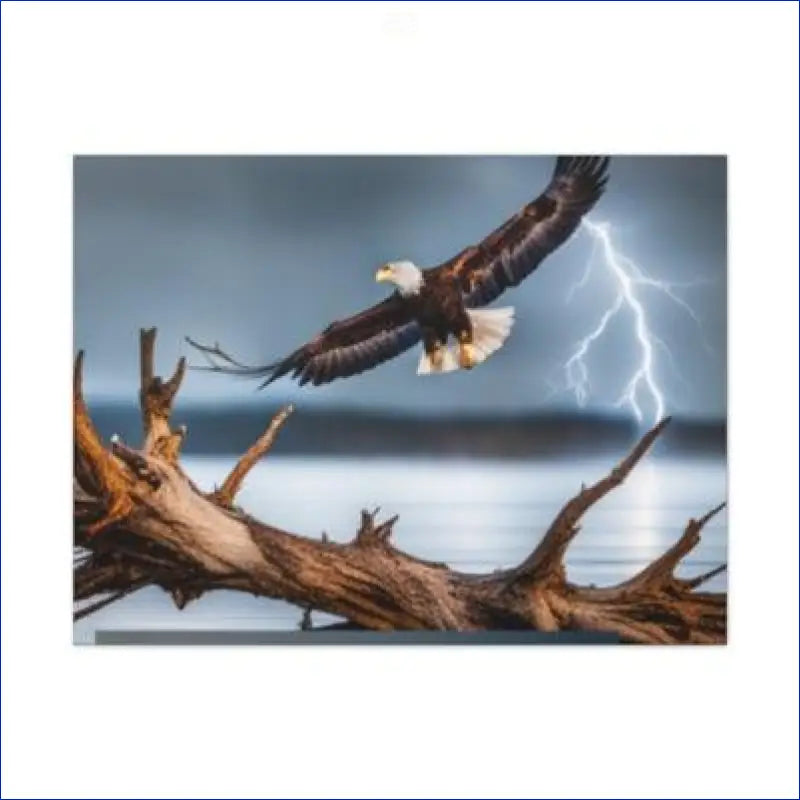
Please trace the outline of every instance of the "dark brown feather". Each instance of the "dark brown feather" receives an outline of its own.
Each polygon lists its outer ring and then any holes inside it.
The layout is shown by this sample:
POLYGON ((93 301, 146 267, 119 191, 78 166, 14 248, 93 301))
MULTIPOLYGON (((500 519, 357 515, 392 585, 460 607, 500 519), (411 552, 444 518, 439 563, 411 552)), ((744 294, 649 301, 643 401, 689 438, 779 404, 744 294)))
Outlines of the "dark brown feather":
POLYGON ((454 258, 428 271, 439 276, 446 275, 460 282, 468 306, 474 307, 484 305, 494 300, 509 286, 516 286, 538 266, 544 258, 564 243, 578 227, 582 218, 594 205, 603 193, 607 179, 608 158, 592 156, 575 157, 561 156, 557 161, 551 182, 541 195, 476 245, 466 248, 454 258))
POLYGON ((287 374, 303 385, 309 382, 318 385, 360 373, 396 356, 418 343, 421 335, 408 303, 396 293, 367 310, 345 320, 335 322, 309 342, 282 361, 264 368, 268 377, 263 386, 287 374))

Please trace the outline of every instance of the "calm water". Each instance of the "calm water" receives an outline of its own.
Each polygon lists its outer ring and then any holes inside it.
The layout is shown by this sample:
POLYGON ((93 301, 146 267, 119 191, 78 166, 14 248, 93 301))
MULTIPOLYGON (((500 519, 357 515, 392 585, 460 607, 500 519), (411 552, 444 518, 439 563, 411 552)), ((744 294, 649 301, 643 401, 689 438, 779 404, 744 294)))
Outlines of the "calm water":
MULTIPOLYGON (((394 535, 395 546, 418 556, 445 561, 460 571, 484 572, 516 564, 529 553, 561 506, 583 483, 589 483, 606 474, 615 456, 602 459, 536 462, 468 460, 269 457, 253 470, 238 498, 242 506, 259 518, 284 529, 314 537, 325 531, 333 540, 350 540, 358 525, 360 509, 380 506, 387 515, 400 514, 394 535)), ((584 519, 583 528, 566 554, 569 579, 582 583, 611 584, 629 577, 673 543, 690 517, 700 515, 726 498, 726 472, 723 460, 650 458, 638 466, 626 484, 605 498, 584 519)), ((91 641, 96 628, 231 628, 283 629, 297 627, 301 613, 285 603, 226 592, 211 593, 178 612, 163 591, 147 588, 75 624, 75 641, 91 641)), ((696 574, 727 560, 727 519, 724 511, 707 525, 702 542, 684 563, 681 574, 696 574)), ((200 486, 209 489, 222 481, 235 458, 184 458, 185 469, 200 486)), ((707 584, 714 591, 726 588, 725 574, 707 584)), ((335 618, 315 612, 315 625, 335 618)))

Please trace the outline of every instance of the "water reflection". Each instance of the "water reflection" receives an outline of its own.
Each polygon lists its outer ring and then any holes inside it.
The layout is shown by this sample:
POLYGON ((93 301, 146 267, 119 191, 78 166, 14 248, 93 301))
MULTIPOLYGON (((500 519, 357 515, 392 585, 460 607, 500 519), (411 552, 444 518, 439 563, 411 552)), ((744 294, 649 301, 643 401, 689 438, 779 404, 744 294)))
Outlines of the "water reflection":
MULTIPOLYGON (((332 538, 343 542, 353 537, 361 509, 380 506, 387 515, 400 514, 395 530, 395 546, 421 557, 445 561, 460 571, 484 572, 516 564, 530 552, 564 502, 580 488, 606 474, 614 458, 566 462, 525 462, 431 459, 367 459, 272 457, 259 464, 248 477, 239 499, 244 508, 272 524, 307 536, 319 536, 323 530, 332 538)), ((567 553, 567 569, 570 580, 601 585, 624 580, 670 546, 678 538, 689 518, 703 513, 726 497, 726 469, 723 461, 651 459, 640 464, 627 481, 587 514, 580 533, 567 553)), ((76 624, 76 640, 89 640, 95 627, 183 627, 292 628, 298 624, 300 612, 284 603, 225 592, 205 596, 179 613, 159 589, 138 593, 76 624)), ((727 519, 724 512, 709 522, 701 543, 682 566, 684 574, 700 573, 727 559, 727 519)), ((219 483, 233 464, 233 458, 186 458, 185 467, 200 486, 209 490, 219 483)), ((726 587, 724 574, 708 585, 717 591, 726 587)))

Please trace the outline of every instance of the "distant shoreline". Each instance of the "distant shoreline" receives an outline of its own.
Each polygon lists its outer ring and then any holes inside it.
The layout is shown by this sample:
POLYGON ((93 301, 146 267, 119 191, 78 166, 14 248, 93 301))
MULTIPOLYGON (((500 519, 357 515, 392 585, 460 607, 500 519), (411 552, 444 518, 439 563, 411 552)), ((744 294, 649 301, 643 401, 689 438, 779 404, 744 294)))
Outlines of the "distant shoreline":
MULTIPOLYGON (((426 455, 447 457, 464 456, 511 459, 595 454, 615 450, 621 453, 636 440, 642 430, 633 419, 567 412, 542 414, 435 416, 338 409, 299 409, 279 434, 273 450, 276 454, 378 456, 426 455)), ((273 411, 250 406, 231 407, 179 406, 173 412, 173 424, 186 424, 188 432, 183 451, 188 455, 221 455, 240 454, 264 430, 273 411)), ((727 426, 724 420, 698 421, 676 418, 656 446, 656 454, 726 457, 727 426)), ((91 414, 100 433, 106 439, 116 432, 124 441, 137 442, 141 439, 140 412, 134 404, 99 402, 89 400, 91 414)))

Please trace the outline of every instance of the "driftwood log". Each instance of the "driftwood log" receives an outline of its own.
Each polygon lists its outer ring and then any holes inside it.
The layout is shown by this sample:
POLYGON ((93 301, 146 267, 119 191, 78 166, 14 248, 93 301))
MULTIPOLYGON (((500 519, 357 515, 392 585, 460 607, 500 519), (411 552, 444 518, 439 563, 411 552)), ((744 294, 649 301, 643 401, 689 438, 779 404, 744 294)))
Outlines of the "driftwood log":
POLYGON ((725 565, 691 579, 677 579, 674 568, 698 544, 703 526, 723 505, 690 522, 670 550, 629 580, 606 588, 577 586, 566 579, 563 557, 586 511, 624 481, 670 420, 659 422, 605 478, 583 489, 565 504, 530 555, 516 567, 487 574, 465 574, 400 551, 391 543, 395 517, 379 521, 376 514, 363 511, 358 529, 349 544, 309 538, 261 523, 235 505, 236 494, 249 470, 268 450, 292 409, 284 407, 215 491, 203 493, 182 470, 178 456, 186 430, 170 427, 171 406, 186 372, 184 358, 166 382, 154 375, 155 328, 140 332, 142 443, 137 449, 114 438, 105 446, 94 428, 82 392, 83 353, 76 358, 74 378, 74 617, 80 618, 143 587, 154 584, 169 592, 179 610, 209 590, 226 589, 286 600, 304 610, 304 627, 310 626, 309 608, 341 616, 353 627, 377 630, 423 629, 465 631, 494 629, 585 630, 613 632, 628 643, 723 643, 726 637, 726 594, 697 591, 704 582, 725 569, 725 565))

